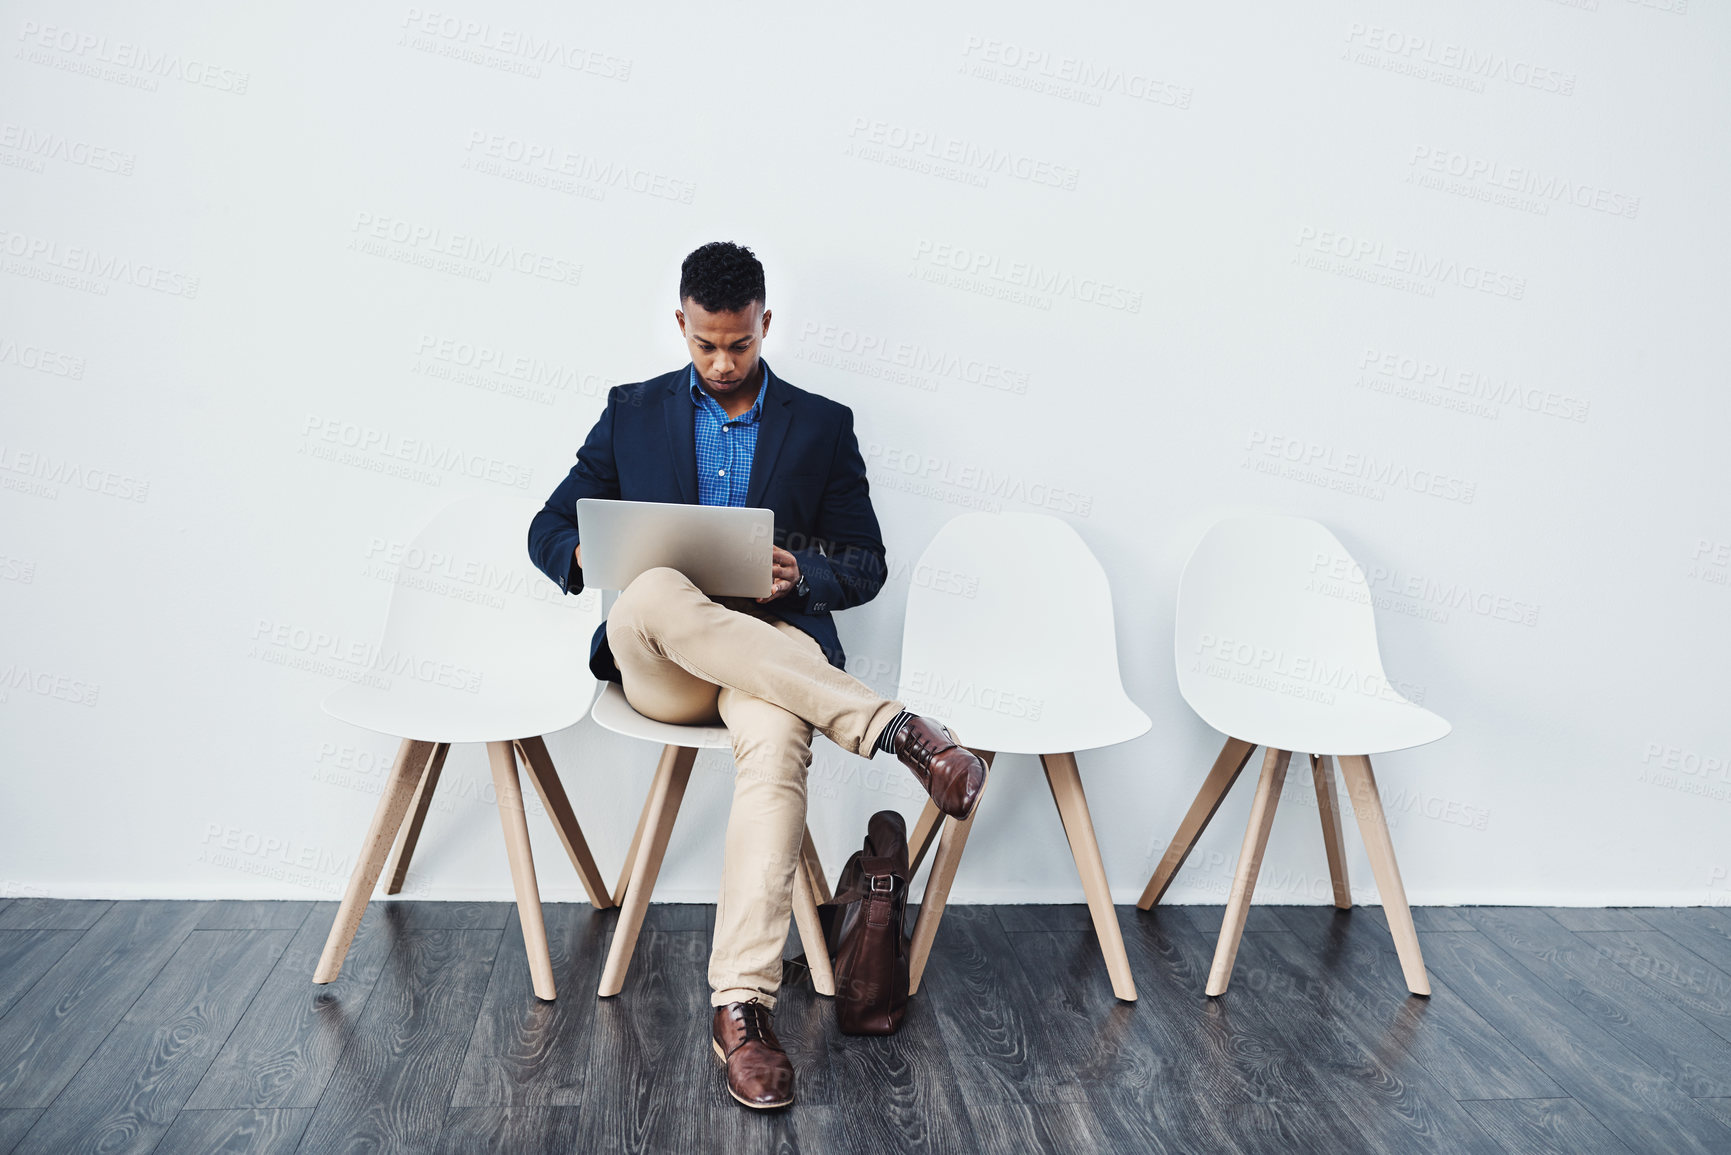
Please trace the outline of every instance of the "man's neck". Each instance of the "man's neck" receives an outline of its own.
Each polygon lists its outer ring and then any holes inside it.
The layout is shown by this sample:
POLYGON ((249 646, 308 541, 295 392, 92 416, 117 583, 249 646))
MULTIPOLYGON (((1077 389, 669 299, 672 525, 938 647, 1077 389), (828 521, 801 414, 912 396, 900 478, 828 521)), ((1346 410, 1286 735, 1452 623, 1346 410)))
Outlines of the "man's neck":
POLYGON ((751 410, 765 381, 765 375, 761 360, 748 381, 726 396, 717 395, 699 375, 698 381, 700 389, 720 405, 727 417, 733 419, 743 416, 751 410))

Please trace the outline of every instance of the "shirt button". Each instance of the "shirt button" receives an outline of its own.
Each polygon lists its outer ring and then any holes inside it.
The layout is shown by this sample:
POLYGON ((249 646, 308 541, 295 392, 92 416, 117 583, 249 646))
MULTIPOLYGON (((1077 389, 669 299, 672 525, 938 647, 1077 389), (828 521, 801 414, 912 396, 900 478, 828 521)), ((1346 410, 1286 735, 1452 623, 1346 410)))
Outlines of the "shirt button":
POLYGON ((722 477, 726 477, 726 471, 723 469, 717 471, 717 475, 722 477))

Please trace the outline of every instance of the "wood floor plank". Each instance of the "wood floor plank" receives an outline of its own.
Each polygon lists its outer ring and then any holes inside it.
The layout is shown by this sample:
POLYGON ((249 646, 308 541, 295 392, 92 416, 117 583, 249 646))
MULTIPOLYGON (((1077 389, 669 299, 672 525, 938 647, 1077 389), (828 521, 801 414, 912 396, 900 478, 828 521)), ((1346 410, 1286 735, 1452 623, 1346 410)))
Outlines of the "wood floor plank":
POLYGON ((713 904, 652 902, 645 916, 644 927, 657 929, 665 932, 712 931, 713 904))
POLYGON ((595 992, 603 963, 608 930, 615 917, 595 910, 590 904, 544 904, 544 919, 559 998, 549 1003, 534 996, 520 922, 513 916, 502 937, 473 1037, 469 1042, 451 1101, 452 1107, 548 1107, 581 1105, 588 1097, 587 1068, 596 1003, 595 992))
POLYGON ((341 1056, 303 1137, 301 1149, 312 1153, 331 1150, 428 1151, 437 1149, 450 1096, 468 1039, 472 1037, 501 932, 488 929, 437 929, 403 932, 397 937, 352 1038, 341 1056))
MULTIPOLYGON (((944 929, 946 951, 929 963, 921 994, 929 989, 943 1041, 959 1084, 973 1101, 1057 1101, 1086 1099, 1085 1087, 1073 1076, 1072 1058, 1047 1037, 1043 1020, 1046 1000, 1065 997, 1054 976, 1045 977, 1037 990, 1021 968, 1008 964, 1019 950, 1001 928, 993 908, 984 906, 955 906, 946 910, 944 929)), ((1095 960, 1104 974, 1096 947, 1095 960)))
POLYGON ((57 1096, 204 916, 205 903, 142 901, 112 904, 0 1020, 0 1107, 45 1107, 57 1096))
POLYGON ((1728 1127, 1731 1127, 1731 1098, 1724 1098, 1712 1099, 1697 1099, 1696 1102, 1706 1109, 1728 1127))
POLYGON ((1680 1090, 1693 1097, 1731 1096, 1731 1044, 1663 995, 1604 956, 1590 942, 1557 925, 1546 911, 1529 908, 1475 907, 1470 917, 1483 935, 1515 959, 1537 980, 1545 983, 1653 1069, 1668 1077, 1680 1090))
POLYGON ((579 1150, 631 1152, 702 1150, 703 1113, 719 1090, 720 1068, 709 1049, 707 964, 708 936, 696 931, 643 930, 639 939, 628 980, 620 995, 604 999, 588 997, 594 1033, 582 1082, 591 1089, 582 1121, 579 1150))
POLYGON ((1238 965, 1243 971, 1227 997, 1259 1005, 1287 1051, 1305 1056, 1331 1102, 1374 1151, 1429 1152, 1447 1155, 1501 1155, 1501 1150, 1429 1071, 1399 1050, 1384 1045, 1378 1024, 1362 1013, 1362 1004, 1346 995, 1315 968, 1315 955, 1292 933, 1266 933, 1242 944, 1238 965))
MULTIPOLYGON (((1619 931, 1611 932, 1584 932, 1580 935, 1604 957, 1666 997, 1719 1036, 1731 1041, 1731 970, 1712 964, 1661 931, 1619 931)), ((1731 951, 1727 951, 1727 963, 1731 965, 1731 951)))
POLYGON ((1463 1104, 1485 1130, 1493 1136, 1510 1152, 1535 1155, 1635 1155, 1629 1148, 1605 1128, 1582 1103, 1571 1098, 1468 1101, 1463 1104))
POLYGON ((8 1155, 33 1125, 42 1112, 42 1109, 0 1109, 0 1155, 8 1155))
MULTIPOLYGON (((843 1036, 835 1028, 832 999, 812 997, 813 1007, 822 1017, 815 1022, 820 1029, 801 1043, 824 1047, 826 1062, 817 1068, 824 1082, 816 1090, 826 1108, 821 1125, 796 1120, 802 1145, 809 1151, 849 1150, 863 1152, 928 1150, 941 1152, 974 1152, 981 1149, 965 1106, 936 1001, 928 997, 925 988, 911 999, 900 1032, 888 1037, 843 1036), (869 1085, 873 1094, 862 1097, 858 1089, 869 1085)), ((945 931, 934 940, 927 973, 929 982, 938 972, 961 964, 952 960, 952 951, 963 949, 952 937, 947 913, 945 931)), ((803 1086, 807 1085, 806 1064, 788 1046, 803 1086)), ((911 926, 916 915, 910 910, 907 923, 911 926)), ((800 1103, 812 1102, 802 1091, 800 1103)))
POLYGON ((0 1018, 71 948, 84 932, 71 930, 34 930, 30 931, 0 931, 0 1018))
POLYGON ((210 909, 197 928, 202 930, 299 929, 315 904, 311 901, 225 900, 211 902, 210 909))
POLYGON ((80 900, 21 898, 10 900, 0 912, 0 930, 87 930, 116 904, 108 900, 80 900))
POLYGON ((1061 1155, 1068 1153, 1146 1152, 1148 1148, 1138 1145, 1134 1136, 1117 1129, 1115 1116, 1098 1113, 1086 1099, 1079 1102, 977 1102, 964 1096, 970 1118, 982 1152, 1037 1152, 1061 1155))
POLYGON ((209 1064, 292 937, 292 931, 192 931, 14 1151, 14 1155, 69 1155, 74 1152, 147 1155, 156 1149, 209 1064))
POLYGON ((1094 929, 1087 904, 1029 904, 999 905, 989 908, 995 913, 1001 929, 1007 933, 1021 933, 1084 932, 1094 929))
POLYGON ((354 1036, 371 991, 397 938, 374 903, 366 911, 339 977, 331 984, 315 985, 311 980, 338 906, 334 901, 314 904, 271 973, 187 1103, 191 1109, 315 1108, 346 1046, 354 1036))
POLYGON ((579 1107, 518 1106, 454 1107, 446 1114, 438 1155, 533 1155, 540 1152, 582 1152, 580 1143, 583 1108, 579 1107))
POLYGON ((376 899, 367 906, 369 914, 376 908, 391 932, 443 929, 485 929, 502 931, 514 913, 514 904, 510 902, 470 902, 391 899, 376 899))
POLYGON ((1549 907, 1542 910, 1568 931, 1652 930, 1644 920, 1643 913, 1634 908, 1599 908, 1549 907))
POLYGON ((1364 1023, 1360 1036, 1386 1063, 1397 1064, 1403 1054, 1420 1064, 1456 1099, 1489 1099, 1562 1096, 1563 1092, 1522 1050, 1495 1030, 1455 992, 1433 978, 1429 999, 1409 996, 1392 942, 1384 926, 1362 919, 1362 907, 1345 913, 1326 906, 1278 908, 1281 917, 1308 955, 1312 971, 1332 998, 1350 1006, 1364 1023))
POLYGON ((200 1155, 293 1155, 313 1114, 312 1109, 264 1109, 204 1110, 182 1109, 157 1149, 157 1155, 176 1155, 196 1153, 200 1155))
MULTIPOLYGON (((1411 913, 1416 931, 1424 932, 1472 932, 1476 930, 1459 907, 1411 907, 1411 913)), ((1366 905, 1355 909, 1370 917, 1387 931, 1388 925, 1385 910, 1381 905, 1366 905)), ((1284 915, 1285 911, 1305 908, 1281 907, 1278 912, 1284 915)))
MULTIPOLYGON (((1184 905, 1170 908, 1180 912, 1197 931, 1217 937, 1223 926, 1225 909, 1224 905, 1184 905)), ((1275 906, 1252 904, 1247 917, 1244 933, 1257 933, 1282 930, 1283 926, 1278 919, 1275 906)))
POLYGON ((1023 1012, 1039 1025, 1039 1046, 1050 1054, 1046 1076, 1059 1090, 1043 1099, 1079 1101, 1119 1086, 1139 1087, 1166 1075, 1163 1057, 1155 1054, 1143 1034, 1135 1029, 1137 1006, 1117 999, 1101 957, 1097 937, 1088 918, 1085 929, 1060 932, 1021 932, 1006 936, 1007 947, 1022 979, 1017 985, 1030 999, 1023 1012), (1070 1086, 1080 1087, 1082 1095, 1070 1093, 1070 1086))
MULTIPOLYGON (((1208 999, 1203 992, 1214 949, 1214 936, 1185 918, 1163 916, 1156 911, 1121 914, 1121 924, 1135 927, 1138 954, 1131 957, 1139 984, 1144 973, 1161 989, 1162 1000, 1189 1012, 1165 1021, 1173 1036, 1158 1043, 1156 1051, 1190 1067, 1199 1091, 1215 1107, 1247 1102, 1296 1104, 1326 1098, 1305 1057, 1285 1051, 1259 1005, 1248 1001, 1234 1002, 1230 996, 1208 999)), ((1339 1138, 1347 1150, 1362 1141, 1346 1128, 1339 1138)))
POLYGON ((1697 908, 1643 910, 1643 920, 1656 930, 1665 934, 1706 961, 1731 971, 1731 914, 1719 908, 1703 907, 1697 908))
POLYGON ((1731 1150, 1731 1130, 1554 990, 1532 977, 1526 969, 1480 934, 1424 934, 1420 936, 1428 966, 1504 1036, 1520 1048, 1563 1089, 1564 1093, 1585 1103, 1604 1126, 1634 1151, 1707 1154, 1731 1150))

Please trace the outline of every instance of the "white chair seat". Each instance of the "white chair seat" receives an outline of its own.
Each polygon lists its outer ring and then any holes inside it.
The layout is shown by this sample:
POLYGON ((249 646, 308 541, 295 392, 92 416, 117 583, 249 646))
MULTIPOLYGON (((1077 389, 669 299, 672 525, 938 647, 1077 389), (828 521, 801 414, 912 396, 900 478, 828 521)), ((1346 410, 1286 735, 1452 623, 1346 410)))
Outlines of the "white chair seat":
POLYGON ((547 735, 576 724, 589 709, 594 684, 587 678, 574 678, 549 686, 514 686, 496 682, 475 693, 396 679, 390 689, 358 684, 342 686, 323 699, 326 714, 366 729, 397 736, 413 735, 422 740, 443 743, 504 741, 526 735, 547 735))
POLYGON ((712 725, 680 725, 661 722, 642 715, 629 704, 619 683, 609 682, 594 703, 591 713, 595 721, 605 729, 624 736, 653 742, 661 745, 698 749, 731 749, 732 742, 726 727, 719 723, 712 725))
POLYGON ((1383 682, 1380 694, 1368 697, 1356 690, 1294 684, 1308 693, 1268 698, 1264 692, 1223 681, 1208 679, 1202 684, 1191 683, 1186 699, 1199 716, 1213 728, 1258 746, 1309 753, 1379 754, 1411 748, 1440 739, 1451 731, 1450 723, 1434 713, 1401 698, 1383 682), (1332 695, 1333 702, 1312 700, 1321 694, 1332 695), (1255 702, 1245 702, 1245 694, 1256 694, 1255 702))

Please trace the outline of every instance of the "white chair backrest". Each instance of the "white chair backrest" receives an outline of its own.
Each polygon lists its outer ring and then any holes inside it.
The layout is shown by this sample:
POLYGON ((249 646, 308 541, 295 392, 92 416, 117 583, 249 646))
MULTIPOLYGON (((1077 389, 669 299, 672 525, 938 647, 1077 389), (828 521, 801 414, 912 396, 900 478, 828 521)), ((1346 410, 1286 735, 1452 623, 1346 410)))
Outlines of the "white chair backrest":
POLYGON ((1183 697, 1209 725, 1237 737, 1282 748, 1319 753, 1358 753, 1413 745, 1448 732, 1446 722, 1416 707, 1391 720, 1385 707, 1410 705, 1386 678, 1377 643, 1371 593, 1362 570, 1330 530, 1313 520, 1284 515, 1253 515, 1224 520, 1208 530, 1186 565, 1179 586, 1174 640, 1178 685, 1183 697), (1335 735, 1358 746, 1316 746, 1335 735))
POLYGON ((379 559, 399 565, 379 656, 388 673, 397 664, 406 678, 441 687, 484 692, 488 698, 521 694, 539 699, 566 693, 586 707, 595 685, 587 666, 590 637, 601 617, 598 593, 569 597, 535 568, 527 553, 527 528, 541 502, 517 497, 482 496, 459 499, 437 513, 398 555, 379 559))
POLYGON ((1103 569, 1073 528, 1054 516, 1026 513, 961 514, 942 528, 912 569, 901 661, 900 696, 910 709, 948 723, 968 746, 1000 752, 1058 753, 1095 748, 1127 740, 1147 731, 1151 721, 1126 697, 1120 676, 1110 589, 1103 569))

